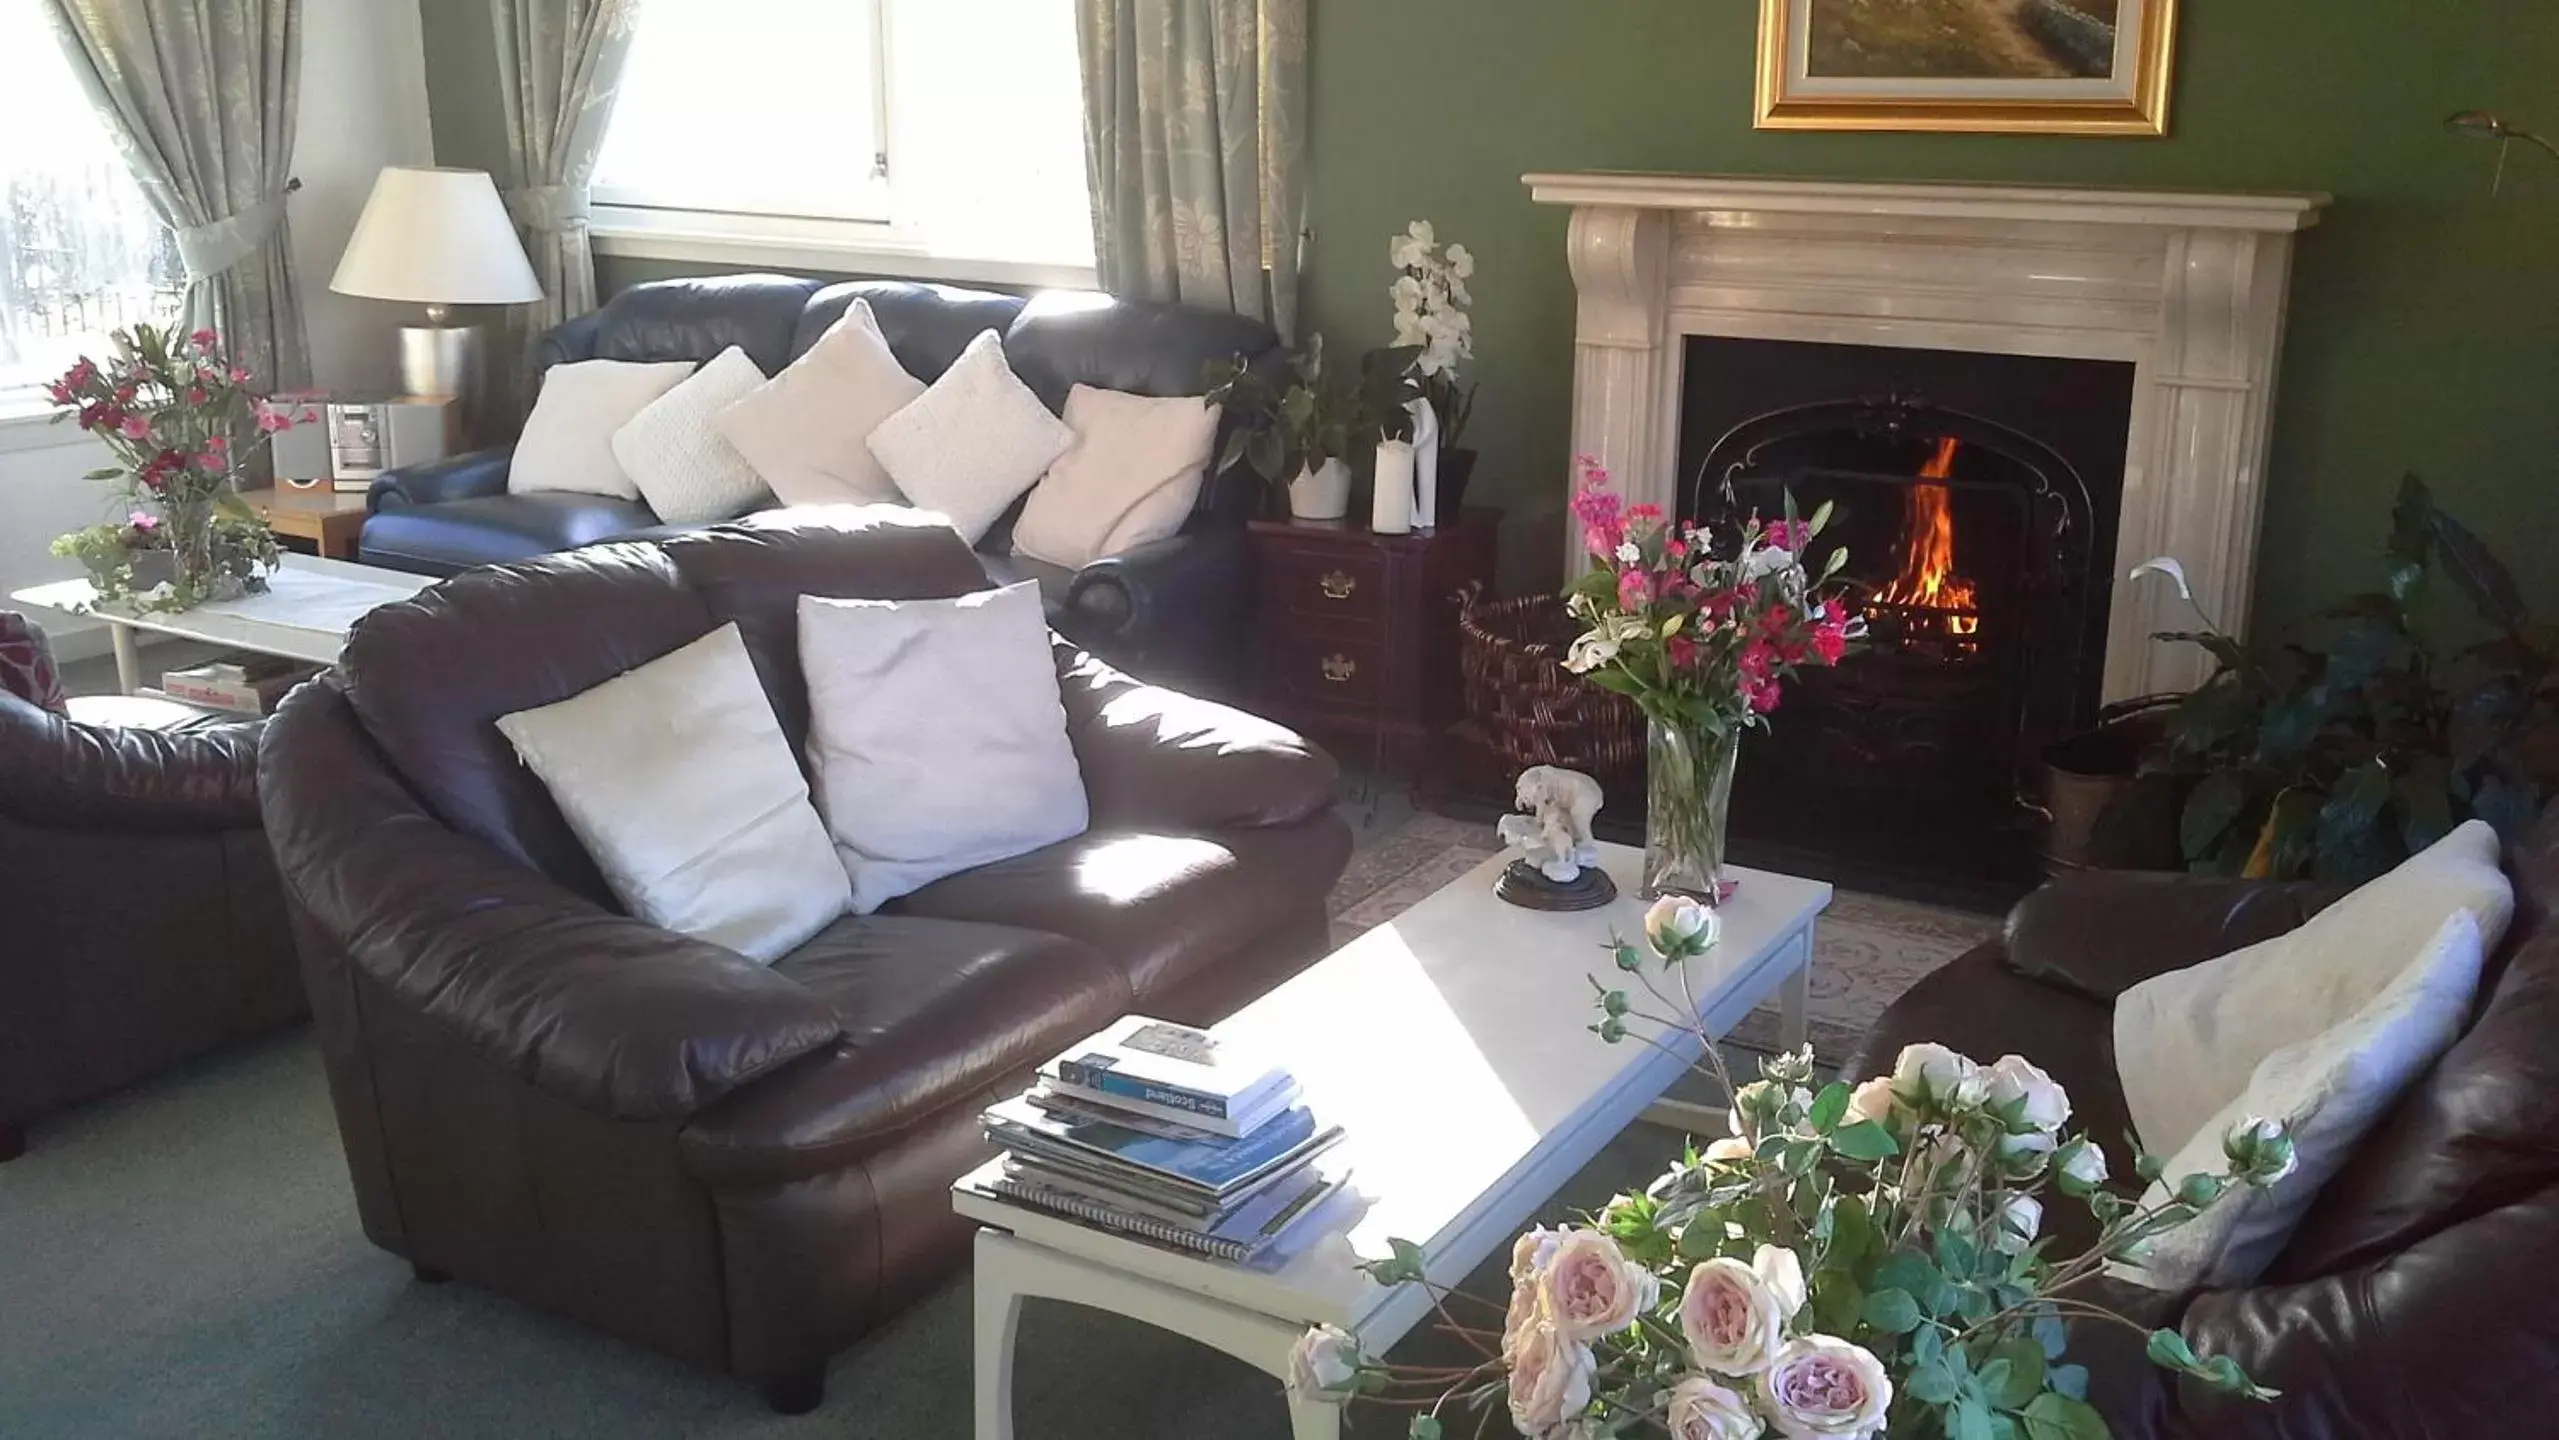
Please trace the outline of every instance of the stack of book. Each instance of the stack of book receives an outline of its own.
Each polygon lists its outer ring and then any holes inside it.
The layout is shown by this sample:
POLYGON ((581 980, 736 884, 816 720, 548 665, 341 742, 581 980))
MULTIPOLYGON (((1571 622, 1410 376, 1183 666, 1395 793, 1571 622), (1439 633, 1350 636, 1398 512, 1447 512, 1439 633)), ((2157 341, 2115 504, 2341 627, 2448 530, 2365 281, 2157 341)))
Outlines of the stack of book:
POLYGON ((286 693, 317 671, 318 667, 289 658, 237 653, 208 664, 163 673, 161 691, 170 698, 205 707, 250 716, 270 715, 286 693))
POLYGON ((1204 1030, 1130 1016, 1043 1065, 1037 1088, 982 1112, 987 1135, 1008 1152, 991 1190, 1005 1200, 1232 1262, 1264 1261, 1287 1253, 1291 1239, 1312 1232, 1311 1220, 1348 1177, 1331 1159, 1343 1131, 1318 1123, 1287 1069, 1241 1053, 1204 1030))

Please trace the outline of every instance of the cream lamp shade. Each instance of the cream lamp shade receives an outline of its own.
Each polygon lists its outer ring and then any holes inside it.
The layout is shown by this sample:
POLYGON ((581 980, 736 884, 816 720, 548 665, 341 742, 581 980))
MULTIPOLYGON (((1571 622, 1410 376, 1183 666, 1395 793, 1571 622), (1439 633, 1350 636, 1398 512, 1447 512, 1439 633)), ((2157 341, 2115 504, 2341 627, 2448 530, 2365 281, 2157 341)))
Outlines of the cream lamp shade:
POLYGON ((352 296, 426 304, 433 307, 523 303, 542 299, 542 290, 489 173, 455 168, 386 167, 380 173, 331 282, 331 290, 352 296))

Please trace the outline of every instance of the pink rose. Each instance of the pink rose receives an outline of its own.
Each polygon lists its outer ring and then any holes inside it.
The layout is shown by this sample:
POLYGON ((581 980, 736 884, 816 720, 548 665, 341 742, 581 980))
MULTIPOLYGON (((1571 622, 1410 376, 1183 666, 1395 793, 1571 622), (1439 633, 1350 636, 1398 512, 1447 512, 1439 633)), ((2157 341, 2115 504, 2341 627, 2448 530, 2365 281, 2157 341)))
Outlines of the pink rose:
POLYGON ((1895 1099, 1890 1077, 1876 1077, 1860 1084, 1852 1090, 1847 1110, 1843 1116, 1843 1125, 1870 1121, 1887 1124, 1894 1110, 1895 1099))
POLYGON ((1658 1301, 1658 1280, 1647 1270, 1629 1261, 1612 1238, 1591 1230, 1566 1231, 1540 1278, 1544 1312, 1569 1340, 1583 1343, 1627 1328, 1658 1301))
POLYGON ((1651 602, 1655 590, 1650 573, 1639 569, 1628 569, 1620 572, 1618 579, 1618 598, 1621 609, 1630 613, 1639 612, 1651 602))
POLYGON ((209 349, 217 347, 219 343, 219 334, 210 328, 200 328, 190 333, 188 338, 196 347, 209 349))
POLYGON ((136 415, 127 415, 118 427, 119 431, 125 438, 138 441, 147 439, 150 434, 149 424, 143 417, 136 415))
POLYGON ((1501 1353, 1506 1362, 1512 1357, 1519 1341, 1533 1327, 1543 1323, 1542 1277, 1561 1243, 1561 1233, 1541 1227, 1522 1234, 1515 1243, 1510 1273, 1514 1285, 1505 1323, 1501 1353))
POLYGON ((1843 656, 1846 646, 1847 624, 1844 619, 1830 618, 1816 623, 1811 644, 1825 666, 1836 666, 1843 656))
POLYGON ((1566 1338, 1552 1325, 1539 1323, 1522 1336, 1508 1363, 1508 1405, 1515 1428, 1531 1440, 1549 1440, 1590 1407, 1596 1363, 1590 1347, 1566 1338))
POLYGON ((1361 1360, 1357 1339, 1337 1327, 1326 1325, 1309 1328, 1292 1348, 1284 1384, 1289 1392, 1300 1399, 1338 1403, 1348 1398, 1357 1381, 1361 1360))
POLYGON ((278 432, 290 427, 293 421, 287 416, 262 403, 255 410, 255 425, 261 432, 271 434, 278 432))
POLYGON ((1667 1412, 1668 1429, 1672 1440, 1758 1440, 1766 1428, 1745 1397, 1705 1376, 1693 1376, 1679 1382, 1672 1391, 1667 1412))
POLYGON ((1791 1250, 1762 1244, 1750 1265, 1730 1256, 1704 1262, 1693 1270, 1679 1309, 1679 1323, 1699 1369, 1729 1377, 1756 1374, 1773 1364, 1784 1342, 1785 1326, 1804 1305, 1806 1294, 1800 1263, 1791 1250))
POLYGON ((1791 1341, 1758 1379, 1759 1398, 1781 1434, 1791 1440, 1839 1440, 1876 1435, 1881 1430, 1894 1391, 1880 1361, 1864 1348, 1834 1337, 1817 1335, 1791 1341))
POLYGON ((246 385, 251 379, 250 372, 244 367, 235 365, 228 370, 228 378, 235 384, 246 385))

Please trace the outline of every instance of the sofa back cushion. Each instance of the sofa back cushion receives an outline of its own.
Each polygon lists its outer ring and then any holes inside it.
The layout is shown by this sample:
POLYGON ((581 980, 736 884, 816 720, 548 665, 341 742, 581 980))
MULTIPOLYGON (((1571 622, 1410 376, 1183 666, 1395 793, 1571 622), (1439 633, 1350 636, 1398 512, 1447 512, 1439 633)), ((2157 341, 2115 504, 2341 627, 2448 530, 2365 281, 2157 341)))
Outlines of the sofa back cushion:
POLYGON ((340 661, 348 697, 365 729, 422 804, 442 822, 603 905, 616 903, 602 876, 537 777, 524 767, 496 725, 497 717, 562 701, 702 637, 718 624, 663 551, 650 544, 617 544, 579 550, 515 565, 470 570, 409 600, 374 610, 355 624, 340 661))
POLYGON ((793 340, 810 298, 822 288, 820 281, 769 274, 745 274, 644 284, 622 291, 603 307, 593 334, 591 358, 645 362, 684 360, 706 363, 731 346, 741 348, 765 376, 779 372, 799 351, 793 340))
POLYGON ((2409 1088, 2327 1186, 2266 1278, 2271 1284, 2309 1280, 2373 1262, 2450 1227, 2559 1186, 2559 1024, 2559 930, 2547 918, 2559 902, 2559 806, 2551 808, 2527 842, 2508 849, 2506 864, 2517 891, 2516 919, 2484 976, 2475 1020, 2420 1082, 2409 1088))
POLYGON ((848 599, 897 600, 950 598, 990 587, 983 568, 964 542, 937 517, 903 506, 846 506, 770 512, 664 543, 664 554, 707 610, 709 624, 736 622, 793 752, 804 755, 809 731, 807 691, 798 656, 798 598, 803 595, 848 599))
POLYGON ((894 281, 863 281, 832 285, 814 293, 798 320, 790 349, 793 358, 809 349, 842 315, 855 297, 866 299, 889 349, 912 376, 928 385, 941 376, 977 335, 989 329, 1005 334, 1026 304, 1020 296, 946 286, 894 281))

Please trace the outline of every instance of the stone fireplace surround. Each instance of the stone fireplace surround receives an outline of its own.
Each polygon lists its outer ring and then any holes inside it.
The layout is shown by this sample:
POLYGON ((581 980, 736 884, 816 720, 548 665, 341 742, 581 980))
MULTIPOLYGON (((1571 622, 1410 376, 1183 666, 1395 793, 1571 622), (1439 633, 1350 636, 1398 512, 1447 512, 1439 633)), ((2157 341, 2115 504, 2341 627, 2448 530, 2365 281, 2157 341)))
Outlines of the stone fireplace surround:
MULTIPOLYGON (((2104 701, 2190 688, 2206 676, 2203 656, 2149 639, 2156 630, 2193 628, 2193 616, 2166 583, 2125 586, 2123 576, 2142 559, 2169 553, 2183 561, 2200 605, 2226 625, 2243 630, 2248 622, 2294 234, 2316 223, 2328 196, 1591 173, 1525 176, 1536 202, 1573 207, 1568 256, 1577 291, 1573 449, 1602 459, 1628 498, 1676 512, 1684 337, 1705 335, 2130 361, 2136 372, 2103 672, 2104 701)), ((1567 533, 1567 567, 1579 568, 1579 534, 1567 533)))

